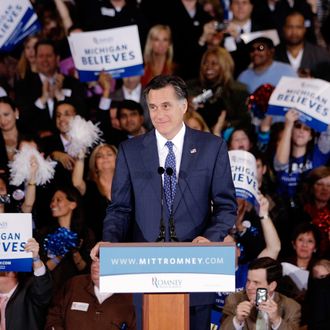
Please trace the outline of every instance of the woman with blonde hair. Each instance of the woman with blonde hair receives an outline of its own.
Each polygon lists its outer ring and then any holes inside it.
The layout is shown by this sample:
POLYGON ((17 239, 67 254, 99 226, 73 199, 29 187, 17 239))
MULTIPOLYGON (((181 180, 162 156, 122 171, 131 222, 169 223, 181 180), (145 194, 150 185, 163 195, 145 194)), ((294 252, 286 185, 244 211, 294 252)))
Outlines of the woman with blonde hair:
POLYGON ((88 179, 85 181, 83 177, 84 171, 84 154, 82 154, 76 159, 72 175, 72 183, 84 197, 86 208, 88 224, 90 228, 94 231, 97 240, 102 240, 102 226, 107 206, 111 203, 111 187, 114 174, 117 149, 115 146, 107 144, 99 144, 91 153, 89 160, 89 172, 88 179))
POLYGON ((210 132, 209 128, 208 127, 201 115, 195 111, 187 111, 184 115, 184 121, 186 125, 193 129, 194 129, 206 132, 210 132))
POLYGON ((150 29, 148 34, 144 51, 144 74, 141 80, 142 85, 144 86, 154 77, 161 74, 172 74, 174 70, 173 55, 172 33, 169 26, 159 24, 154 26, 150 29))
POLYGON ((35 46, 35 45, 39 39, 36 35, 30 35, 25 39, 24 43, 24 47, 17 65, 17 71, 18 79, 24 79, 26 75, 30 72, 36 72, 35 46))
POLYGON ((208 98, 199 100, 194 104, 196 109, 200 114, 211 129, 216 125, 221 114, 225 113, 225 121, 224 126, 236 126, 241 123, 245 123, 250 121, 250 117, 247 111, 247 106, 246 102, 248 95, 245 85, 235 81, 233 77, 234 63, 229 53, 223 47, 218 47, 206 50, 202 57, 199 76, 198 80, 188 82, 188 87, 192 96, 197 96, 208 90, 210 91, 208 98))

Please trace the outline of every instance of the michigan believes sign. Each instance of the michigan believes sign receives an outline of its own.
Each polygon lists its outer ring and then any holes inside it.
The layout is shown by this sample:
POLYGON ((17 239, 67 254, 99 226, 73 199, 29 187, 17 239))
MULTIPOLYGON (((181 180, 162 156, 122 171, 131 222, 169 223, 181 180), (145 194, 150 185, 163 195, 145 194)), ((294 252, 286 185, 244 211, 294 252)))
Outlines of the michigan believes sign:
POLYGON ((111 74, 113 78, 120 78, 139 75, 143 75, 143 61, 138 31, 138 29, 136 25, 122 27, 105 30, 77 33, 71 34, 68 38, 75 66, 78 71, 80 80, 84 82, 97 80, 100 72, 104 71, 111 74))

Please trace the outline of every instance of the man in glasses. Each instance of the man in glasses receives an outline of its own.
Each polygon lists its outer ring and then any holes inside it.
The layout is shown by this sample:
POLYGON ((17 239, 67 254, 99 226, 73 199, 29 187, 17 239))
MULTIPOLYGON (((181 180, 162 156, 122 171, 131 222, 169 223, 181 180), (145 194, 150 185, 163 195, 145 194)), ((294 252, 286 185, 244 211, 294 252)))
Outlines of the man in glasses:
POLYGON ((247 85, 248 90, 251 94, 260 86, 267 83, 276 86, 282 76, 286 76, 297 77, 297 74, 293 68, 289 65, 285 63, 274 61, 274 45, 271 39, 264 37, 259 37, 251 41, 248 45, 249 49, 250 57, 252 66, 251 66, 239 75, 238 80, 239 81, 247 85))

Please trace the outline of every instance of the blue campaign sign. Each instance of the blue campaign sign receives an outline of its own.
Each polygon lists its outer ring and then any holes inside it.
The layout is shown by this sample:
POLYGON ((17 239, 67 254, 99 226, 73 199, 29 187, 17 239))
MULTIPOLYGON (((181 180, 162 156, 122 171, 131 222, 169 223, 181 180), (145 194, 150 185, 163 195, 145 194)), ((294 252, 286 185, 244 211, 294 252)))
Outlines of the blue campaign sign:
POLYGON ((100 248, 100 287, 103 292, 210 292, 216 292, 218 288, 229 290, 233 290, 235 285, 235 247, 217 244, 199 245, 184 245, 177 244, 174 246, 169 243, 164 245, 151 243, 138 245, 136 244, 115 244, 111 246, 105 246, 100 248))
POLYGON ((79 33, 75 33, 68 37, 69 43, 75 66, 79 74, 79 79, 84 82, 97 80, 100 72, 104 71, 111 74, 113 78, 121 78, 131 76, 143 75, 143 60, 137 25, 131 25, 112 29, 79 33))
POLYGON ((320 79, 302 78, 282 77, 272 94, 269 103, 267 114, 272 115, 279 115, 284 116, 287 111, 291 108, 294 108, 300 112, 299 120, 314 129, 320 132, 325 131, 330 123, 330 83, 320 79))
POLYGON ((29 0, 1 0, 0 11, 0 52, 6 52, 10 51, 20 43, 28 34, 33 33, 40 29, 40 25, 38 21, 38 18, 29 0))
POLYGON ((0 215, 0 271, 28 272, 32 270, 32 253, 28 253, 24 250, 27 240, 32 237, 32 218, 31 214, 16 213, 5 213, 0 215))

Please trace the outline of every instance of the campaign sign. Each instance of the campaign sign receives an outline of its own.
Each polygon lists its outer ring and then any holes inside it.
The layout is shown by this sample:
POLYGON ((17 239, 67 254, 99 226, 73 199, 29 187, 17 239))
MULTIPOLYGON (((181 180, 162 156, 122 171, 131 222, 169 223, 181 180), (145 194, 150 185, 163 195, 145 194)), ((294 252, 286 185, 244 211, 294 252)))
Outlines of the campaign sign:
POLYGON ((109 242, 108 246, 100 246, 100 291, 116 293, 131 292, 202 292, 235 291, 235 244, 212 243, 197 245, 190 243, 146 243, 110 244, 109 242))
POLYGON ((36 14, 34 11, 30 1, 28 0, 1 0, 0 5, 0 52, 7 52, 11 50, 28 35, 35 32, 40 29, 40 25, 36 14))
POLYGON ((314 129, 320 132, 327 130, 327 127, 330 123, 330 83, 327 82, 320 79, 302 78, 282 77, 272 94, 270 99, 267 113, 271 115, 284 115, 290 108, 294 108, 300 112, 299 120, 314 129))
POLYGON ((75 66, 79 73, 80 81, 84 82, 97 80, 100 72, 103 71, 110 73, 113 78, 119 78, 139 75, 143 75, 143 61, 138 31, 137 25, 135 25, 117 28, 97 31, 79 33, 75 33, 68 37, 71 51, 75 66))
POLYGON ((28 239, 32 237, 32 216, 28 213, 4 213, 0 215, 0 272, 6 271, 25 272, 30 272, 32 269, 32 252, 28 253, 24 251, 25 245, 28 239))
POLYGON ((258 200, 257 202, 258 186, 256 168, 256 160, 254 156, 250 153, 246 151, 242 150, 229 150, 229 156, 231 168, 233 182, 235 187, 236 197, 239 198, 245 199, 257 208, 259 207, 258 200))

